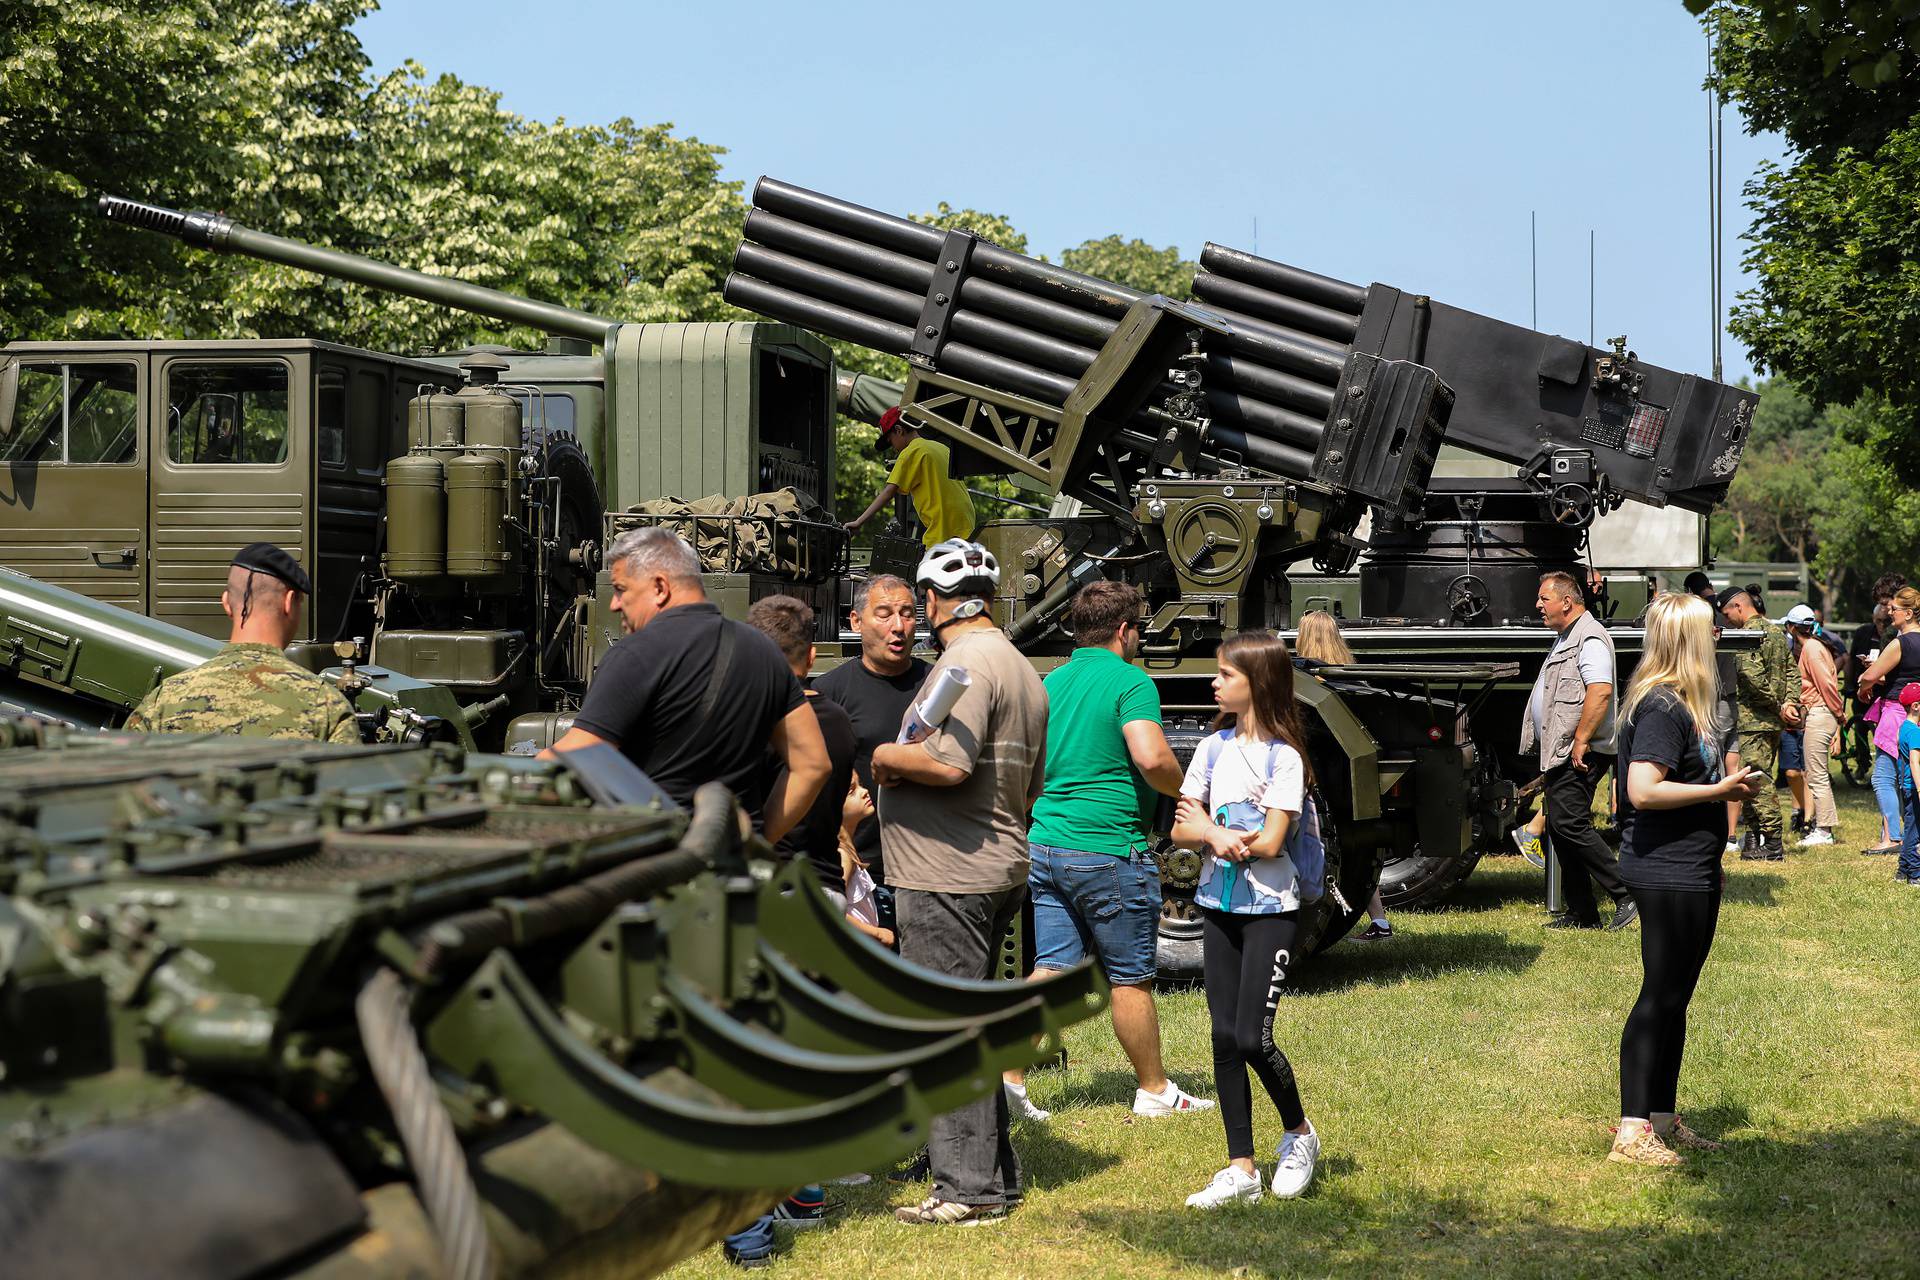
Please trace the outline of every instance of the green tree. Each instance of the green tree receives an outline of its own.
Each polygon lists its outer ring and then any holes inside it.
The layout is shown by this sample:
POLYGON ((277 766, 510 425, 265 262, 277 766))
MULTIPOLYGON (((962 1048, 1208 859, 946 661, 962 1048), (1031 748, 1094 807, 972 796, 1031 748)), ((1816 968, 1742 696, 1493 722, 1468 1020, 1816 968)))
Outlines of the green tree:
POLYGON ((103 189, 185 207, 214 207, 261 229, 634 321, 705 318, 725 313, 718 292, 742 215, 738 185, 720 179, 721 149, 626 119, 601 127, 527 121, 501 108, 498 93, 409 64, 375 79, 352 26, 373 0, 135 0, 21 4, 0 57, 0 151, 24 177, 0 188, 0 332, 8 336, 239 337, 297 333, 401 351, 495 339, 538 344, 541 335, 261 263, 191 251, 166 239, 104 224, 92 214, 91 196, 103 189))
POLYGON ((1915 551, 1920 548, 1920 496, 1901 482, 1885 459, 1881 437, 1899 417, 1874 402, 1823 410, 1791 383, 1776 379, 1764 384, 1749 443, 1725 504, 1711 517, 1712 544, 1717 556, 1735 560, 1800 562, 1810 566, 1830 617, 1862 617, 1870 606, 1864 592, 1874 578, 1890 569, 1913 573, 1915 551))
POLYGON ((0 187, 0 336, 56 337, 70 334, 172 336, 201 332, 233 273, 223 266, 182 271, 182 249, 161 239, 106 228, 92 214, 92 196, 104 191, 232 210, 306 207, 299 191, 329 182, 352 122, 339 120, 338 105, 353 98, 366 62, 348 26, 372 7, 372 0, 231 0, 29 0, 7 6, 5 43, 0 45, 0 159, 10 177, 0 187))
POLYGON ((1183 299, 1190 296, 1192 278, 1197 270, 1196 264, 1182 257, 1177 247, 1156 248, 1138 239, 1124 240, 1119 235, 1110 235, 1101 239, 1089 240, 1061 254, 1061 264, 1068 268, 1147 292, 1183 299))
POLYGON ((1756 286, 1741 294, 1729 324, 1761 368, 1793 379, 1820 405, 1878 404, 1872 414, 1842 420, 1845 430, 1861 432, 1871 419, 1889 462, 1907 483, 1920 483, 1920 370, 1909 354, 1920 347, 1920 120, 1920 0, 1824 0, 1812 5, 1775 0, 1752 0, 1710 5, 1708 0, 1685 0, 1718 37, 1717 85, 1740 107, 1750 131, 1782 131, 1792 153, 1786 166, 1766 166, 1746 190, 1755 215, 1746 262, 1756 286))

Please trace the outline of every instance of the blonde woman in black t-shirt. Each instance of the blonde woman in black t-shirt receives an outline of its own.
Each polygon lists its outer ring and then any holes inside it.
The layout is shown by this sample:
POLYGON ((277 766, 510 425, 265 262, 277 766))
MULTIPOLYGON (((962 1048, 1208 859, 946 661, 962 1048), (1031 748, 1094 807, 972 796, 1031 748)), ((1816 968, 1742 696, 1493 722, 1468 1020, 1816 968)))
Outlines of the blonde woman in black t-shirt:
POLYGON ((1727 802, 1746 799, 1772 780, 1749 768, 1727 776, 1723 772, 1712 608, 1696 596, 1666 593, 1658 597, 1647 612, 1645 650, 1621 703, 1615 808, 1622 837, 1618 872, 1640 908, 1643 985, 1624 1029, 1621 1045, 1621 1118, 1609 1160, 1648 1165, 1679 1165, 1678 1147, 1713 1151, 1721 1146, 1690 1131, 1676 1113, 1677 1085, 1684 1046, 1687 1008, 1712 942, 1720 904, 1727 802))

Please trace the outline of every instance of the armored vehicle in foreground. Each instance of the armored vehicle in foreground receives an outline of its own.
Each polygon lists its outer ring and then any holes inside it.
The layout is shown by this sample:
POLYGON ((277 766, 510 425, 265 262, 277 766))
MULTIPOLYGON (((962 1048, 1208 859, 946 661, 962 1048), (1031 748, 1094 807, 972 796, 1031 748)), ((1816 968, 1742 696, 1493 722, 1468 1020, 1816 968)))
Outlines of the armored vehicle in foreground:
POLYGON ((569 755, 563 764, 474 754, 446 744, 344 746, 224 737, 157 737, 69 730, 42 720, 0 719, 0 1233, 8 1276, 238 1280, 254 1276, 365 1277, 653 1274, 743 1224, 798 1184, 890 1164, 924 1142, 929 1118, 1000 1087, 1000 1071, 1057 1053, 1061 1030, 1104 1006, 1103 982, 1086 966, 1046 983, 964 983, 907 965, 846 927, 803 863, 773 867, 723 787, 706 788, 684 814, 610 749, 569 755))

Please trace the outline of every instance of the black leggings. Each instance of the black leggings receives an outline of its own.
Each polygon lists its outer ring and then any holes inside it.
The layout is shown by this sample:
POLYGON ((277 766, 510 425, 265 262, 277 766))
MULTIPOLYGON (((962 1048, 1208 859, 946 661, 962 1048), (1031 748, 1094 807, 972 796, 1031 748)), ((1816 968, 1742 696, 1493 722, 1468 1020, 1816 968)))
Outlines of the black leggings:
POLYGON ((1229 914, 1203 909, 1203 973, 1210 1017, 1215 1086, 1226 1133, 1229 1159, 1254 1157, 1249 1066, 1258 1076, 1288 1129, 1298 1128, 1306 1119, 1290 1062, 1274 1043, 1273 1026, 1279 994, 1295 961, 1301 923, 1297 912, 1274 915, 1229 914))
POLYGON ((1645 1118, 1674 1110, 1685 1040, 1687 1008, 1713 941, 1721 899, 1721 891, 1633 890, 1640 914, 1643 985, 1624 1028, 1620 1051, 1622 1116, 1645 1118))

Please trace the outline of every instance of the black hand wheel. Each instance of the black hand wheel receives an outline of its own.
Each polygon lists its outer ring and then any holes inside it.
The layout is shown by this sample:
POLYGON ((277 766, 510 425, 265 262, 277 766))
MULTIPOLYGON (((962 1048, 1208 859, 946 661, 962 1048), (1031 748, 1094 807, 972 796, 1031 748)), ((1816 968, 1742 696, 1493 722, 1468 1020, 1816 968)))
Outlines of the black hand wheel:
POLYGON ((1548 499, 1549 513, 1555 522, 1566 527, 1581 528, 1591 524, 1595 514, 1594 494, 1588 486, 1575 482, 1565 482, 1555 486, 1548 499))
POLYGON ((1463 574, 1451 579, 1445 590, 1445 596, 1452 616, 1459 621, 1469 621, 1487 613, 1490 606, 1490 592, 1485 581, 1472 574, 1463 574))

